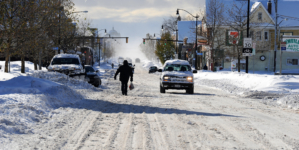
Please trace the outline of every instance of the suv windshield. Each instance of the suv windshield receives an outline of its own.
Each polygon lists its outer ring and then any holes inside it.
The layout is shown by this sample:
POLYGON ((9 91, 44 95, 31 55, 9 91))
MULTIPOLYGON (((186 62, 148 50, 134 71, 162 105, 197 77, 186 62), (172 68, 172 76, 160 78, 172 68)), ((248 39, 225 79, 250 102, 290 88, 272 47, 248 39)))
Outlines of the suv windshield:
POLYGON ((60 64, 74 64, 79 65, 79 60, 76 58, 54 58, 51 64, 53 65, 60 64))
POLYGON ((91 67, 85 67, 85 71, 88 72, 95 72, 95 70, 91 67))
POLYGON ((164 69, 164 71, 191 71, 191 67, 188 65, 174 64, 167 64, 164 69))

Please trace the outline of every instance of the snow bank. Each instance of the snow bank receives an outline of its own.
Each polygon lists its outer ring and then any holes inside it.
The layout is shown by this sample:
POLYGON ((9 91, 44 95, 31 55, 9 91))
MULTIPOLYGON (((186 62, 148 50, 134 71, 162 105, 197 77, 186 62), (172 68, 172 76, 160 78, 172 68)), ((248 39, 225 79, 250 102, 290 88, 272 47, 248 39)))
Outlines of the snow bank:
POLYGON ((200 71, 194 75, 195 80, 195 84, 199 85, 203 85, 217 88, 228 92, 234 94, 246 97, 252 97, 262 99, 270 99, 280 105, 289 104, 287 107, 291 108, 298 109, 298 105, 296 105, 299 101, 298 97, 299 89, 299 75, 283 75, 281 76, 269 74, 247 74, 243 72, 239 73, 238 72, 224 71, 215 72, 205 71, 200 71), (295 105, 289 105, 293 103, 295 105))
POLYGON ((204 72, 200 71, 194 76, 197 80, 197 84, 207 84, 205 85, 211 84, 216 87, 220 88, 224 90, 231 91, 230 89, 225 86, 226 85, 231 85, 237 87, 241 87, 246 90, 239 90, 239 94, 243 94, 243 92, 245 92, 249 90, 256 91, 254 90, 260 91, 276 93, 290 93, 299 92, 299 76, 295 75, 283 75, 281 76, 265 74, 247 74, 243 72, 240 73, 236 72, 225 71, 215 72, 204 72))
POLYGON ((152 66, 155 66, 153 62, 149 61, 145 61, 147 62, 144 62, 143 66, 142 64, 143 68, 148 69, 152 66))
POLYGON ((16 134, 33 133, 35 124, 41 121, 45 121, 60 112, 55 109, 62 107, 67 107, 85 98, 80 93, 76 92, 76 89, 91 89, 96 91, 101 90, 89 84, 83 79, 74 79, 60 73, 43 71, 34 71, 33 63, 26 62, 26 74, 21 74, 19 68, 21 62, 13 62, 11 66, 11 73, 4 73, 3 69, 0 73, 0 144, 3 137, 7 134, 16 134))
POLYGON ((162 64, 158 63, 159 62, 146 61, 142 61, 142 67, 146 69, 147 70, 152 66, 157 66, 158 68, 162 68, 162 64))

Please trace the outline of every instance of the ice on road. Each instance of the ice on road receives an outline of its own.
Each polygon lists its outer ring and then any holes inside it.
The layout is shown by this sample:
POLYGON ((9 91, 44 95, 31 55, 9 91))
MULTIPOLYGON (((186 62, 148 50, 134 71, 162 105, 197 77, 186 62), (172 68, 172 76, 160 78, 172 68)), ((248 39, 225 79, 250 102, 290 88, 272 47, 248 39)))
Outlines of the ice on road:
POLYGON ((103 75, 104 84, 101 91, 97 91, 88 89, 75 89, 85 98, 71 105, 62 106, 56 109, 57 114, 37 123, 32 133, 24 134, 8 134, 1 139, 8 139, 0 144, 0 149, 4 148, 9 149, 59 149, 74 150, 125 149, 129 150, 146 149, 155 149, 159 150, 172 149, 286 149, 299 149, 299 115, 298 111, 294 110, 265 105, 254 99, 236 97, 217 89, 198 85, 195 86, 195 94, 185 94, 185 91, 167 90, 165 94, 160 94, 159 89, 159 74, 148 74, 148 70, 143 69, 140 64, 136 64, 134 80, 135 89, 128 92, 128 96, 122 96, 120 89, 120 82, 113 79, 115 70, 106 70, 103 75))

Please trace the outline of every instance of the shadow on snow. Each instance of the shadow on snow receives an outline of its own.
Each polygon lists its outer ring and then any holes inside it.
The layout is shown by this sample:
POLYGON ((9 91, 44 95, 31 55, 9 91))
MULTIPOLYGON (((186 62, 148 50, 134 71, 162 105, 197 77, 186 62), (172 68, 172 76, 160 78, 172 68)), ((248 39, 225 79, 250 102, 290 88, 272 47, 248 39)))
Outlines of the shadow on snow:
POLYGON ((226 114, 216 113, 200 112, 194 111, 184 110, 172 108, 167 108, 152 106, 143 106, 139 105, 127 104, 114 103, 101 100, 91 100, 87 99, 79 102, 73 105, 66 107, 69 107, 77 109, 84 109, 102 112, 103 113, 127 113, 142 114, 140 113, 153 114, 157 113, 166 114, 178 114, 195 115, 199 115, 215 117, 219 116, 232 117, 242 117, 240 116, 230 115, 226 114))

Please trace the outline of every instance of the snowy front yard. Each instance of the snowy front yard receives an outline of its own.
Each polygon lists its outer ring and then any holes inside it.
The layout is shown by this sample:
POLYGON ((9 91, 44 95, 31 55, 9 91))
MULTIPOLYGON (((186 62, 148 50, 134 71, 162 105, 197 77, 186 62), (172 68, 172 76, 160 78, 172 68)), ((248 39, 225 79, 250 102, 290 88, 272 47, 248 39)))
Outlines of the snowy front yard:
POLYGON ((299 75, 274 75, 271 73, 249 74, 242 72, 241 73, 228 71, 211 72, 209 71, 199 71, 195 76, 196 81, 195 81, 197 85, 202 85, 215 88, 220 89, 229 93, 243 97, 249 97, 261 99, 262 103, 267 103, 273 105, 279 105, 283 107, 286 107, 298 110, 299 108, 299 98, 298 100, 299 92, 299 75))

